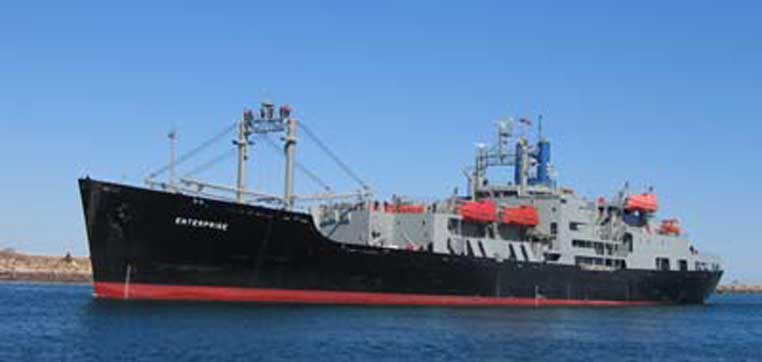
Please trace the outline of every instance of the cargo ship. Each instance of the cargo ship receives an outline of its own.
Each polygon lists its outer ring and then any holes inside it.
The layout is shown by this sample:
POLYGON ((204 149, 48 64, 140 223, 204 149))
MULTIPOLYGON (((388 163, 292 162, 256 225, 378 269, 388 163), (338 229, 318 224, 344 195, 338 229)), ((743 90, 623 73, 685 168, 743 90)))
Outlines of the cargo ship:
MULTIPOLYGON (((190 179, 159 181, 154 177, 164 171, 174 175, 175 158, 141 187, 83 178, 79 182, 93 270, 94 296, 99 299, 201 301, 358 305, 454 306, 487 307, 518 306, 641 306, 705 303, 724 274, 719 257, 699 252, 684 234, 677 219, 658 220, 659 201, 652 189, 632 194, 626 186, 611 197, 589 200, 557 184, 551 160, 551 142, 538 132, 533 142, 520 131, 530 127, 531 119, 499 121, 494 145, 479 145, 473 166, 467 169, 468 189, 428 203, 398 196, 382 201, 375 198, 371 188, 363 184, 358 191, 342 195, 329 192, 313 195, 294 194, 295 171, 300 169, 296 154, 297 130, 314 135, 287 107, 265 102, 257 112, 249 110, 230 129, 237 132, 238 171, 236 185, 228 187, 190 179), (251 191, 246 188, 247 161, 254 137, 265 137, 280 133, 285 166, 285 186, 282 196, 251 191), (507 168, 512 180, 488 179, 488 169, 507 168)), ((323 142, 318 143, 349 175, 356 176, 323 142)))

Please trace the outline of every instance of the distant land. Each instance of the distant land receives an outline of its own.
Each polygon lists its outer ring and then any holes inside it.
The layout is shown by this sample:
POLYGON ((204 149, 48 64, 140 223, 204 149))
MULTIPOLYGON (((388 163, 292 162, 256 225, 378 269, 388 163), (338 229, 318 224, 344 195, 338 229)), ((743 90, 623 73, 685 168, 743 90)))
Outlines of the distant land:
POLYGON ((92 281, 92 275, 91 264, 88 257, 73 257, 69 255, 57 256, 46 256, 30 255, 17 252, 12 249, 4 249, 0 251, 0 281, 54 282, 59 283, 88 283, 92 281))
MULTIPOLYGON (((32 255, 18 252, 12 249, 2 249, 0 253, 0 281, 37 282, 78 283, 92 283, 92 271, 89 257, 74 257, 69 255, 57 256, 48 256, 32 255)), ((722 285, 717 288, 717 294, 762 294, 762 285, 745 285, 735 281, 731 284, 722 285)))
POLYGON ((717 288, 716 293, 721 294, 762 294, 762 286, 758 285, 750 285, 738 284, 735 283, 727 285, 721 285, 717 288))

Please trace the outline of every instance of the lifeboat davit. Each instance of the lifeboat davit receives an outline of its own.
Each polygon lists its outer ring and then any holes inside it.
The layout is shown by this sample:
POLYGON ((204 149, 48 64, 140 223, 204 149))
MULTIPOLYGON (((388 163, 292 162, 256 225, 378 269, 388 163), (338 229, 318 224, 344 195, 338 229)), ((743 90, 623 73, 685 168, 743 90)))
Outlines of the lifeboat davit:
POLYGON ((480 201, 478 202, 466 202, 461 205, 459 209, 459 213, 465 221, 483 222, 487 223, 497 221, 497 205, 492 201, 480 201))
POLYGON ((681 228, 679 224, 679 220, 675 219, 670 219, 668 220, 663 220, 661 225, 659 229, 659 234, 666 235, 670 235, 679 236, 682 232, 681 228))
POLYGON ((646 194, 635 195, 629 196, 626 201, 625 210, 632 212, 655 213, 658 209, 658 200, 655 194, 644 193, 646 194))
POLYGON ((504 208, 501 221, 506 224, 528 227, 536 227, 539 223, 539 217, 537 209, 533 206, 528 206, 525 205, 511 208, 504 208))

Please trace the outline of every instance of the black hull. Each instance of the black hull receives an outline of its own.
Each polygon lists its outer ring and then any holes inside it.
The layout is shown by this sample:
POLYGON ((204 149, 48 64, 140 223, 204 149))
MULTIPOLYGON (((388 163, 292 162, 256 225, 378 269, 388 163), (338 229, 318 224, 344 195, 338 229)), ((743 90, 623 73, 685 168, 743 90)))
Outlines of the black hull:
POLYGON ((605 271, 582 270, 575 266, 519 262, 401 250, 383 249, 337 243, 325 238, 315 227, 309 215, 161 192, 84 179, 80 183, 97 296, 107 298, 232 300, 384 304, 407 304, 516 305, 532 303, 536 305, 618 304, 700 304, 713 292, 723 272, 693 271, 689 272, 633 270, 605 271), (224 298, 232 291, 240 291, 236 297, 224 298), (395 296, 385 299, 377 296, 395 296))

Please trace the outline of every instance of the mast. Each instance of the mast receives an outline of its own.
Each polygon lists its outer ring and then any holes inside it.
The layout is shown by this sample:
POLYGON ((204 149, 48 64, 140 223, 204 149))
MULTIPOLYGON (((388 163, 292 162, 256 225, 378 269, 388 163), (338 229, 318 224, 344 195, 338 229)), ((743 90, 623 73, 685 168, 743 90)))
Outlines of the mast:
POLYGON ((244 202, 244 198, 246 186, 246 176, 248 156, 248 147, 250 144, 249 137, 252 132, 251 127, 251 123, 253 120, 253 113, 249 110, 244 110, 243 117, 238 124, 238 139, 234 143, 238 149, 237 179, 236 194, 236 200, 240 203, 244 202))
POLYGON ((292 209, 294 202, 294 174, 295 158, 297 139, 296 135, 298 123, 296 119, 290 118, 285 119, 286 127, 286 135, 284 139, 285 167, 285 183, 284 198, 286 209, 292 209))
MULTIPOLYGON (((221 133, 178 158, 176 154, 176 143, 177 133, 173 128, 168 134, 171 144, 169 164, 148 175, 145 181, 151 187, 158 186, 178 192, 192 192, 200 195, 203 189, 211 189, 222 192, 235 194, 235 200, 240 203, 255 203, 259 202, 278 203, 288 210, 294 209, 297 200, 311 201, 329 199, 366 198, 371 195, 370 188, 343 162, 306 126, 291 116, 292 108, 286 104, 277 108, 272 102, 264 101, 256 113, 248 108, 244 110, 241 119, 231 124, 221 133), (190 190, 177 185, 175 170, 176 166, 213 144, 217 140, 224 137, 233 130, 237 130, 237 136, 232 142, 237 150, 237 171, 235 187, 226 187, 190 179, 186 177, 179 180, 182 185, 194 187, 190 190), (266 136, 272 133, 283 133, 283 155, 285 159, 285 172, 284 193, 282 197, 247 190, 248 163, 250 148, 254 144, 251 135, 259 135, 277 150, 281 148, 266 136), (335 195, 331 188, 296 160, 297 130, 301 130, 321 148, 351 177, 360 184, 363 189, 350 195, 335 195), (323 187, 328 192, 323 194, 295 196, 295 168, 297 168, 323 187), (152 180, 157 176, 168 171, 170 172, 168 183, 162 183, 152 180)), ((204 169, 226 157, 227 153, 203 165, 199 170, 204 169)), ((189 174, 198 173, 194 171, 189 174)))
POLYGON ((291 117, 292 109, 286 105, 279 107, 277 115, 275 113, 275 105, 271 102, 267 101, 262 103, 258 114, 256 118, 251 110, 245 110, 243 119, 239 124, 239 133, 238 140, 234 142, 238 147, 238 174, 237 197, 238 202, 244 202, 246 183, 246 164, 248 160, 248 146, 252 144, 248 138, 254 133, 264 135, 275 133, 285 132, 284 142, 285 166, 285 185, 283 202, 286 209, 292 209, 294 202, 294 171, 296 164, 297 120, 291 117))

